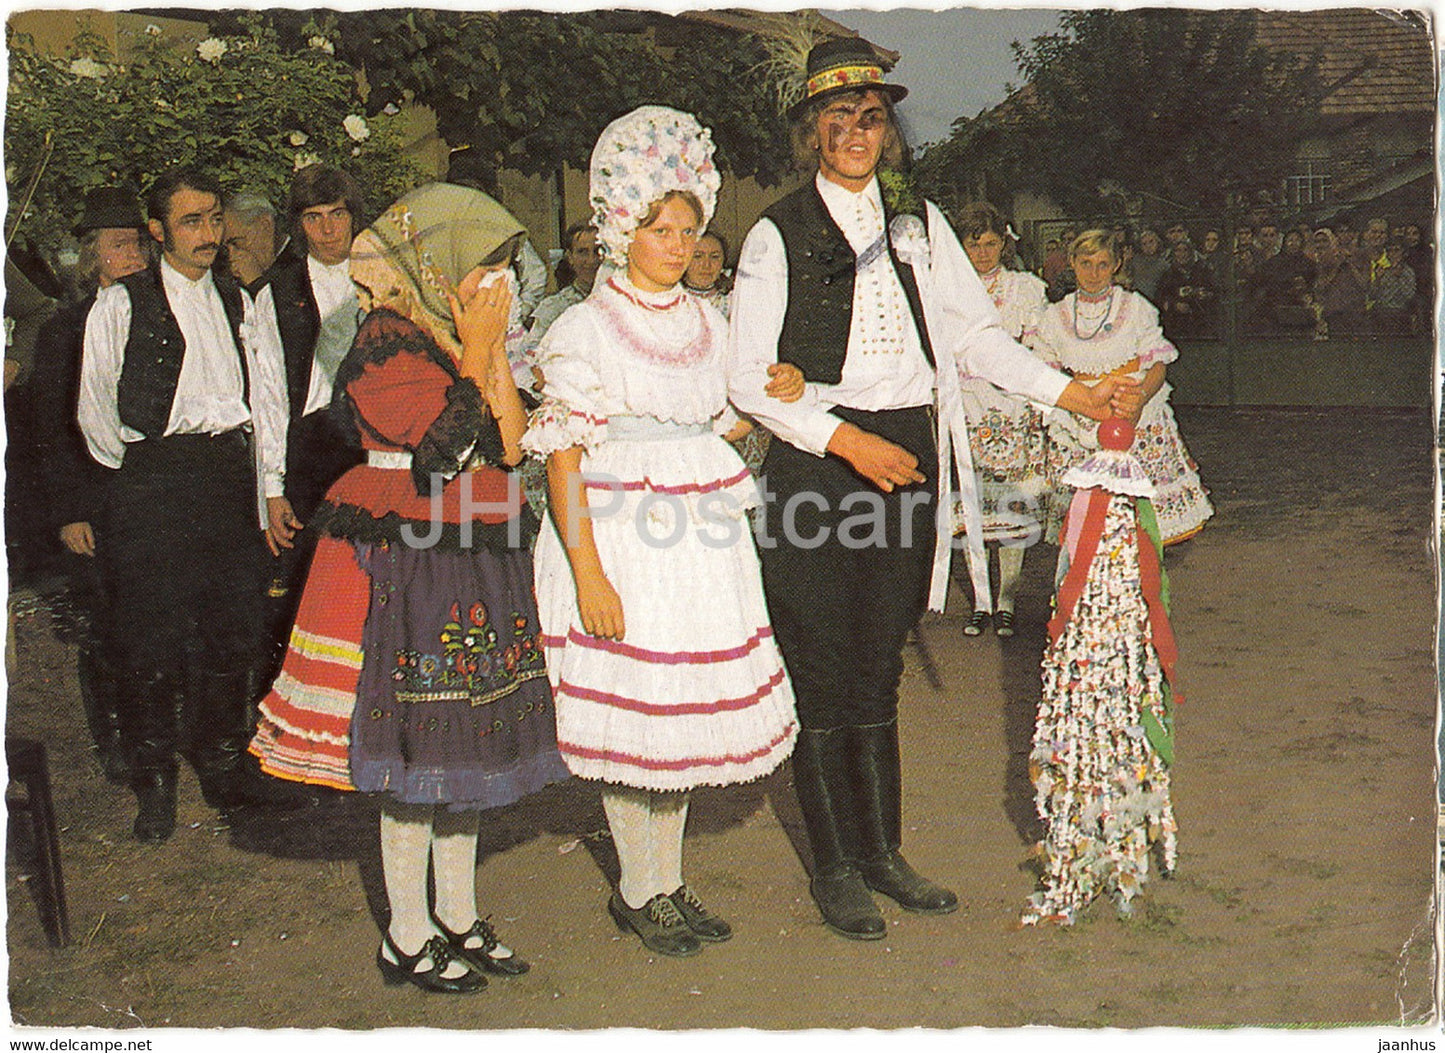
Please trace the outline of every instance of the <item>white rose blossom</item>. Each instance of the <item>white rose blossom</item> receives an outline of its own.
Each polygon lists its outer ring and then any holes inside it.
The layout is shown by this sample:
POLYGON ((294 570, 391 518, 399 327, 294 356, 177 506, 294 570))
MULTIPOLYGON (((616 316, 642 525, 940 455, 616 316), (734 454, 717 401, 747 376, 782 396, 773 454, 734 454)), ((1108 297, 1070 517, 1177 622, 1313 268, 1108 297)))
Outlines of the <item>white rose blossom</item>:
POLYGON ((82 57, 72 61, 69 68, 71 74, 77 77, 100 80, 104 78, 109 71, 106 66, 89 57, 82 57))
POLYGON ((370 131, 363 116, 351 114, 344 119, 343 126, 347 134, 353 141, 360 142, 369 137, 370 131))
POLYGON ((228 46, 224 40, 212 37, 202 41, 197 46, 197 54, 201 60, 214 64, 218 63, 220 59, 228 50, 228 46))
POLYGON ((298 151, 294 158, 294 170, 298 171, 312 165, 318 165, 322 163, 320 156, 311 152, 302 153, 298 151))
POLYGON ((160 27, 154 24, 147 24, 144 31, 148 36, 157 36, 161 35, 162 31, 160 27))
POLYGON ((288 137, 289 143, 293 146, 299 147, 303 146, 309 141, 309 137, 303 132, 298 130, 290 133, 288 137))
POLYGON ((335 45, 324 36, 317 35, 309 38, 307 43, 310 48, 322 50, 328 54, 335 54, 335 45))

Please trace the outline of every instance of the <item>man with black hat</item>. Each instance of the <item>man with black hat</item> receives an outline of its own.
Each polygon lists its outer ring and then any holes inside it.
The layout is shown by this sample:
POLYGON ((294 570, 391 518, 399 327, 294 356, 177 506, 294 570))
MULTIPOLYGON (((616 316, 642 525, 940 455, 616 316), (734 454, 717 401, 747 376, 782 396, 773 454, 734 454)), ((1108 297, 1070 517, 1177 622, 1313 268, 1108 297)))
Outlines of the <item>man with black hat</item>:
MULTIPOLYGON (((1033 400, 1103 419, 1116 392, 1126 412, 1130 388, 1107 381, 1091 390, 1050 369, 1005 335, 996 310, 941 212, 931 203, 911 215, 880 189, 879 168, 902 168, 905 147, 892 108, 907 90, 885 82, 872 46, 858 39, 838 39, 814 47, 808 57, 805 95, 789 110, 795 158, 814 178, 767 210, 742 246, 732 312, 733 402, 778 435, 763 464, 769 512, 760 525, 759 544, 770 616, 794 685, 802 729, 793 758, 794 780, 814 856, 810 889, 829 929, 852 939, 882 939, 886 925, 868 890, 881 892, 909 911, 938 915, 957 909, 957 895, 917 874, 901 856, 901 786, 897 710, 903 644, 927 604, 941 611, 947 585, 950 529, 938 530, 936 516, 951 507, 951 473, 956 469, 967 508, 974 483, 957 377, 961 369, 1033 400), (803 398, 788 405, 763 396, 767 367, 781 360, 799 367, 808 383, 803 398)), ((973 500, 971 539, 982 534, 973 500)))
POLYGON ((86 719, 102 767, 108 780, 123 785, 129 778, 129 762, 122 745, 116 703, 116 680, 107 643, 104 591, 96 566, 99 524, 102 520, 108 472, 90 457, 76 421, 81 353, 85 321, 98 291, 147 266, 146 250, 140 235, 145 224, 136 197, 117 187, 99 187, 87 193, 83 213, 73 232, 80 242, 72 297, 42 326, 37 342, 40 349, 30 389, 34 392, 33 425, 50 516, 46 527, 58 530, 70 579, 70 595, 78 637, 77 673, 86 719))
POLYGON ((132 764, 131 783, 139 805, 133 833, 140 841, 164 842, 175 829, 177 750, 193 762, 207 803, 222 810, 242 805, 289 803, 295 795, 260 774, 246 751, 252 673, 261 639, 260 557, 262 532, 282 498, 285 414, 280 348, 268 292, 255 305, 230 276, 213 271, 223 232, 220 188, 205 174, 173 170, 156 179, 147 197, 148 231, 163 248, 159 264, 126 276, 99 293, 86 321, 77 417, 91 455, 111 471, 98 556, 110 596, 119 687, 120 730, 132 764))

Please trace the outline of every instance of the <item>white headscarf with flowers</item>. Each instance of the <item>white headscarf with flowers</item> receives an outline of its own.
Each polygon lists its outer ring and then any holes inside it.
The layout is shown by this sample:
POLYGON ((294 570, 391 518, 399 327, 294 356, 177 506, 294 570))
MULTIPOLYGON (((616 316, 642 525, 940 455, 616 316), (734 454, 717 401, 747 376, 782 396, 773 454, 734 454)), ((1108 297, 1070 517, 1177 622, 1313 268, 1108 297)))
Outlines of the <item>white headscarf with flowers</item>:
POLYGON ((590 166, 590 196, 600 243, 609 262, 622 267, 635 232, 654 202, 673 190, 692 192, 702 205, 704 227, 713 215, 721 179, 712 161, 715 148, 709 131, 694 116, 668 107, 651 105, 639 107, 609 124, 603 131, 593 151, 590 166))

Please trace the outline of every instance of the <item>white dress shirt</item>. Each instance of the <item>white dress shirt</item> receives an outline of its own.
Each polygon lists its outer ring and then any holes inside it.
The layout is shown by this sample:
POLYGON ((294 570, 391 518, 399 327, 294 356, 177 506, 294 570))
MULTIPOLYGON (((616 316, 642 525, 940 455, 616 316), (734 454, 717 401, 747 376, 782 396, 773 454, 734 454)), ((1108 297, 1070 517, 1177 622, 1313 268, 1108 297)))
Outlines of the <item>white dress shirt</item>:
MULTIPOLYGON (((322 324, 336 310, 348 310, 354 316, 359 309, 354 283, 351 278, 349 258, 333 265, 325 264, 308 254, 307 266, 313 294, 322 324)), ((302 415, 308 415, 329 405, 333 396, 334 370, 329 373, 313 356, 306 400, 302 415)))
MULTIPOLYGON (((222 301, 209 272, 192 282, 163 259, 160 266, 163 288, 187 345, 165 434, 218 434, 249 424, 254 429, 261 521, 265 526, 264 498, 283 495, 286 427, 288 412, 283 356, 270 287, 264 288, 254 301, 242 290, 245 313, 240 335, 250 374, 250 410, 243 396, 245 382, 222 301)), ((118 283, 100 291, 86 321, 77 418, 91 454, 100 464, 117 469, 123 464, 126 444, 147 438, 142 433, 121 423, 118 407, 118 388, 133 310, 126 286, 118 283)))

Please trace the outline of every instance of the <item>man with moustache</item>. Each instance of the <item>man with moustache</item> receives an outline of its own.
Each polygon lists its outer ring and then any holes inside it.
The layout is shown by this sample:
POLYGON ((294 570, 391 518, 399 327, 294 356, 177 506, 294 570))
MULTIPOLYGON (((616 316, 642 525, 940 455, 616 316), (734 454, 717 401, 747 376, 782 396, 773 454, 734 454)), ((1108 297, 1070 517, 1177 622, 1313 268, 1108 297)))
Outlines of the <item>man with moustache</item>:
POLYGON ((292 179, 287 216, 294 233, 288 246, 252 288, 270 290, 282 345, 289 410, 285 449, 285 502, 267 540, 273 556, 268 593, 268 637, 272 650, 265 663, 270 673, 279 668, 315 542, 315 532, 300 529, 310 521, 331 483, 363 459, 359 448, 349 441, 330 412, 334 378, 357 332, 360 309, 349 269, 352 241, 366 218, 362 188, 352 176, 339 169, 317 164, 301 168, 292 179))
POLYGON ((795 689, 802 728, 793 757, 794 780, 813 853, 811 892, 829 929, 850 939, 881 939, 887 930, 870 889, 917 913, 942 914, 957 910, 957 895, 917 874, 902 856, 898 694, 905 638, 927 604, 941 610, 948 579, 949 531, 936 529, 938 507, 951 507, 950 473, 973 480, 958 380, 960 368, 1038 402, 1104 418, 1112 395, 1137 398, 1137 388, 1106 381, 1091 390, 1047 367, 1004 333, 996 310, 954 234, 932 203, 919 215, 901 214, 880 190, 879 166, 901 164, 904 146, 892 109, 907 89, 883 82, 882 66, 866 41, 839 38, 814 47, 808 57, 805 96, 789 110, 795 157, 814 177, 766 211, 742 247, 731 317, 731 401, 777 435, 762 465, 769 511, 758 539, 769 613, 795 689), (781 361, 800 368, 807 382, 803 398, 789 405, 762 396, 769 366, 781 361))
POLYGON ((206 174, 173 170, 156 179, 147 196, 148 232, 162 247, 160 262, 101 290, 86 321, 77 416, 90 453, 111 475, 99 562, 111 594, 121 736, 132 761, 131 784, 139 804, 133 832, 141 842, 164 842, 175 830, 177 751, 192 761, 208 804, 219 809, 291 800, 249 762, 246 714, 251 671, 261 636, 261 599, 257 576, 263 527, 275 535, 283 501, 285 404, 279 342, 268 292, 255 304, 232 277, 212 270, 224 236, 220 187, 206 174))

